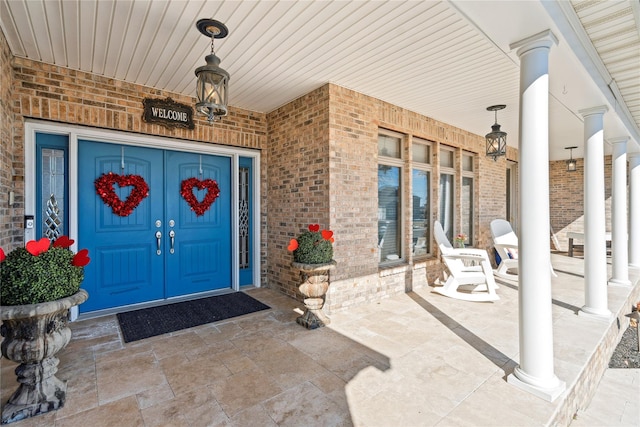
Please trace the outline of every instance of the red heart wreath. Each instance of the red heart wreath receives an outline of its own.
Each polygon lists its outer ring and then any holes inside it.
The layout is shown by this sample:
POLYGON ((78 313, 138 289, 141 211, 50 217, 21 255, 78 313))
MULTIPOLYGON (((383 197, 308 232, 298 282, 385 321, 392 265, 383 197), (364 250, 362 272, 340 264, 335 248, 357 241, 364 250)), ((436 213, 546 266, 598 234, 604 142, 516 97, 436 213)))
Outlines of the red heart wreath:
POLYGON ((143 177, 136 175, 121 175, 110 172, 101 176, 94 181, 97 194, 101 197, 105 204, 110 207, 115 215, 125 217, 131 214, 133 211, 141 202, 145 198, 149 195, 149 188, 143 177), (115 192, 114 184, 118 184, 121 187, 132 186, 134 187, 124 203, 115 192))
POLYGON ((206 179, 202 181, 194 177, 182 180, 180 193, 189 205, 191 210, 195 212, 197 216, 202 216, 211 206, 218 197, 220 192, 217 182, 211 179, 206 179), (194 187, 200 190, 206 189, 208 190, 206 195, 202 202, 198 201, 193 192, 194 187))

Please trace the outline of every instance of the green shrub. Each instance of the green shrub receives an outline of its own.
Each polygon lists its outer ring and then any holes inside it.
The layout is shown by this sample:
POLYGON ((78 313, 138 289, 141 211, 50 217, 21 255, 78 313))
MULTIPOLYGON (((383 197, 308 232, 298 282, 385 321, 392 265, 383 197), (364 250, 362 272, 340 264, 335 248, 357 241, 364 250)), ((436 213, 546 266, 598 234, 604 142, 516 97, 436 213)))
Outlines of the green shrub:
POLYGON ((73 265, 74 253, 67 248, 59 247, 51 247, 47 251, 35 256, 28 252, 23 246, 10 252, 0 264, 0 305, 19 305, 32 304, 51 301, 73 295, 79 290, 83 277, 83 267, 73 265))
POLYGON ((333 251, 332 238, 326 239, 320 231, 304 231, 297 239, 297 248, 293 251, 294 261, 299 263, 310 264, 316 264, 329 263, 333 257, 333 251))

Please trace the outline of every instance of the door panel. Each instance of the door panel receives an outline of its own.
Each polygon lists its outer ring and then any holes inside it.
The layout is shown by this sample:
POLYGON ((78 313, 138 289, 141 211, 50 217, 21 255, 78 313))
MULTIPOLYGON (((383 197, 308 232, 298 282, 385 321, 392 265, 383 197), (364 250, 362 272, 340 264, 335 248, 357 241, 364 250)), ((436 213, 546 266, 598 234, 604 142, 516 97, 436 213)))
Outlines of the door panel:
MULTIPOLYGON (((79 153, 79 180, 79 247, 88 248, 92 261, 85 269, 85 277, 82 287, 88 291, 90 298, 79 308, 84 312, 159 299, 163 297, 164 264, 163 257, 156 255, 156 243, 153 211, 162 212, 164 201, 163 185, 162 167, 163 157, 162 151, 145 148, 118 145, 81 140, 78 145, 79 153), (137 174, 143 177, 150 189, 148 196, 126 217, 116 216, 97 194, 94 182, 101 174, 111 172, 123 175, 137 174)), ((116 183, 113 188, 121 200, 126 200, 133 187, 119 187, 116 183)))
MULTIPOLYGON (((80 307, 83 312, 92 311, 232 287, 231 238, 231 158, 195 154, 80 140, 79 145, 79 246, 88 248, 93 261, 86 267, 83 288, 89 292, 90 298, 80 307), (126 217, 116 215, 96 193, 94 182, 101 174, 111 172, 122 175, 141 175, 149 187, 149 195, 126 217), (181 181, 192 177, 216 180, 221 194, 203 215, 197 216, 181 194, 181 181), (161 232, 159 244, 156 235, 161 232)), ((124 202, 130 194, 133 187, 120 187, 114 183, 115 194, 124 202)), ((194 193, 198 201, 203 201, 206 191, 195 188, 194 193)))
MULTIPOLYGON (((231 174, 231 158, 169 151, 166 155, 166 206, 169 229, 175 231, 175 253, 170 252, 170 239, 165 240, 165 251, 167 259, 167 297, 232 287, 231 268, 231 174), (212 179, 216 181, 220 191, 219 196, 202 216, 197 216, 180 193, 182 180, 196 177, 201 181, 212 179), (175 223, 174 227, 169 226, 172 219, 175 223)), ((195 189, 193 192, 199 202, 203 200, 207 191, 195 189)))

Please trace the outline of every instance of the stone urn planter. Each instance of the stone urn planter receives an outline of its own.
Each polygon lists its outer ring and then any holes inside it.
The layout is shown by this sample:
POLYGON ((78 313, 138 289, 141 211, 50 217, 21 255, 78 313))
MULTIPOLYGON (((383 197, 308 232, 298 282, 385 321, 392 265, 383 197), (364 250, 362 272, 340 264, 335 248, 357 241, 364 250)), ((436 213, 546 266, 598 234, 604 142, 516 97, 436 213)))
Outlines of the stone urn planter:
POLYGON ((325 301, 326 293, 329 286, 329 270, 336 268, 336 261, 332 260, 330 262, 319 264, 308 264, 296 262, 291 263, 293 267, 301 271, 302 282, 298 288, 301 293, 305 297, 304 302, 306 309, 302 316, 296 319, 297 323, 309 329, 315 329, 329 324, 331 319, 322 312, 325 301))
POLYGON ((53 301, 26 305, 0 306, 0 318, 2 322, 0 333, 4 338, 1 345, 2 355, 8 359, 20 364, 16 369, 17 381, 21 384, 9 399, 2 412, 2 425, 61 408, 65 404, 66 392, 66 384, 55 376, 59 360, 55 355, 67 345, 71 337, 71 331, 68 325, 69 309, 82 303, 88 299, 88 293, 81 288, 76 294, 53 301))

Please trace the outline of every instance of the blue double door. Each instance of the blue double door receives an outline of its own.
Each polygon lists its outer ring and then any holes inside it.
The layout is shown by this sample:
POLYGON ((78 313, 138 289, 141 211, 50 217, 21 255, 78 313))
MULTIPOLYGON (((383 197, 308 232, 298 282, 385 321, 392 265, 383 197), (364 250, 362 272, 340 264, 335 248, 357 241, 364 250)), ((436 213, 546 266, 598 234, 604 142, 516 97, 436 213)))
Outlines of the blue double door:
POLYGON ((227 157, 123 145, 81 139, 78 143, 78 194, 79 206, 78 225, 79 247, 88 249, 92 260, 85 270, 85 277, 82 287, 89 292, 90 298, 80 308, 82 312, 94 311, 223 289, 232 288, 231 158, 227 157), (121 184, 114 183, 113 188, 118 200, 125 202, 135 189, 135 185, 127 185, 142 177, 149 188, 148 194, 128 215, 116 214, 110 205, 98 195, 95 183, 97 178, 110 173, 125 179, 121 184), (218 184, 219 195, 211 205, 197 214, 191 205, 204 201, 210 188, 199 189, 197 184, 187 188, 195 196, 190 205, 181 192, 182 182, 195 177, 200 183, 210 178, 218 184))

